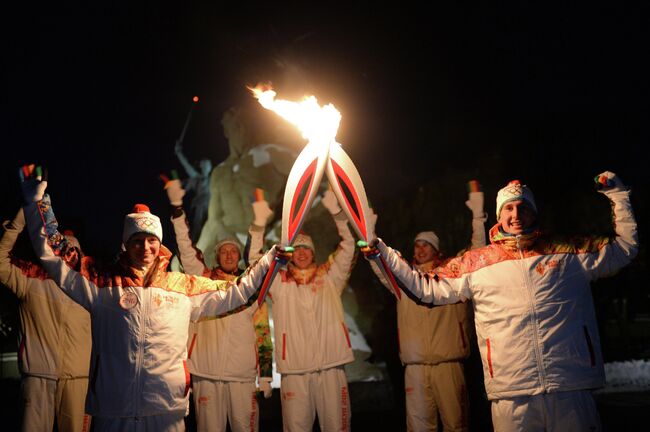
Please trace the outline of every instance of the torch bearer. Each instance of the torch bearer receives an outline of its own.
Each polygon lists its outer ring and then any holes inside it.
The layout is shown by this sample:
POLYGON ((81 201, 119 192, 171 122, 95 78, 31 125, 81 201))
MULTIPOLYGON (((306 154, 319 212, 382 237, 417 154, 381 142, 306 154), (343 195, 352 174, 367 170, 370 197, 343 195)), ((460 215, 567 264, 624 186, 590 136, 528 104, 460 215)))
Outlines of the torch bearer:
MULTIPOLYGON (((275 100, 276 93, 272 90, 265 90, 259 87, 251 90, 265 108, 272 110, 299 127, 308 143, 299 155, 291 169, 285 189, 283 204, 281 244, 286 247, 291 245, 302 225, 317 193, 324 171, 341 206, 359 237, 366 242, 370 241, 373 234, 370 224, 370 211, 362 181, 352 161, 335 139, 341 117, 339 112, 330 104, 321 108, 313 96, 299 103, 282 100, 275 100)), ((277 259, 272 264, 262 285, 258 301, 260 306, 279 268, 277 259)), ((381 257, 372 257, 379 260, 379 267, 387 280, 391 282, 397 296, 402 296, 392 274, 381 257)))

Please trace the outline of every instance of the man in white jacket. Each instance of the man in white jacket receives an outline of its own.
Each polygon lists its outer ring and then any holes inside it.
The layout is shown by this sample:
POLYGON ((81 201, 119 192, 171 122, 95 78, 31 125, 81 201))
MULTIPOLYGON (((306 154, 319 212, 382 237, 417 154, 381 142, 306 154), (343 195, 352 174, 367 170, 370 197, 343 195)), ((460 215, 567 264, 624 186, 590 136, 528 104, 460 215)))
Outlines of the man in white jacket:
MULTIPOLYGON (((188 365, 192 378, 192 390, 198 431, 226 431, 227 423, 234 432, 255 431, 259 430, 259 411, 256 393, 256 379, 259 375, 259 387, 266 399, 272 396, 272 347, 267 307, 264 303, 260 308, 255 301, 252 306, 246 306, 225 317, 198 322, 190 322, 188 342, 188 365)), ((185 192, 178 180, 171 180, 164 185, 173 208, 172 219, 183 270, 187 274, 204 276, 213 279, 233 281, 244 272, 238 267, 242 252, 238 240, 228 237, 218 242, 215 248, 215 261, 219 264, 213 269, 207 268, 201 251, 194 246, 191 239, 188 220, 182 206, 185 192)))
POLYGON ((159 217, 150 212, 147 206, 138 203, 125 217, 122 239, 125 249, 116 263, 101 271, 82 268, 80 272, 69 269, 57 253, 64 249, 67 242, 59 232, 49 197, 43 193, 48 183, 37 177, 22 183, 27 224, 35 251, 47 272, 62 290, 90 313, 93 342, 86 412, 93 415, 93 425, 95 431, 123 431, 150 430, 170 432, 183 431, 189 401, 190 377, 186 362, 189 322, 216 318, 253 301, 277 250, 273 248, 235 281, 224 281, 166 271, 172 253, 162 245, 163 232, 159 217))
MULTIPOLYGON (((470 322, 468 314, 468 302, 433 307, 419 303, 407 295, 396 296, 399 354, 404 369, 406 412, 406 426, 408 431, 438 431, 438 415, 445 431, 467 431, 468 427, 469 404, 463 362, 470 355, 470 322)), ((413 266, 423 272, 431 271, 443 262, 438 236, 432 231, 425 231, 417 234, 414 240, 413 266)), ((483 191, 471 191, 465 205, 473 212, 471 245, 472 249, 485 246, 485 214, 483 210, 483 191)), ((380 277, 391 293, 395 294, 391 286, 380 277)), ((381 275, 377 268, 373 265, 374 273, 381 275)))
POLYGON ((424 303, 435 304, 448 304, 470 299, 474 307, 477 338, 483 364, 486 392, 492 403, 492 418, 495 431, 568 430, 601 430, 600 422, 591 390, 604 385, 604 369, 590 284, 593 280, 613 274, 631 261, 637 253, 638 243, 636 224, 629 198, 629 192, 614 173, 605 172, 596 177, 601 192, 611 200, 616 237, 588 237, 565 240, 550 238, 537 230, 537 207, 530 189, 518 181, 511 182, 497 194, 497 225, 490 230, 490 245, 466 253, 429 272, 421 272, 410 267, 397 253, 378 239, 363 251, 366 255, 381 254, 401 285, 424 303))
MULTIPOLYGON (((314 261, 314 245, 311 237, 303 233, 299 234, 292 245, 295 249, 292 260, 285 270, 280 270, 269 291, 274 329, 277 371, 281 374, 281 399, 284 431, 311 431, 317 414, 321 431, 342 431, 350 429, 351 412, 347 381, 344 365, 353 362, 354 358, 341 300, 341 294, 347 283, 354 263, 355 254, 354 239, 347 223, 347 218, 339 206, 333 192, 327 190, 321 202, 332 215, 341 239, 337 249, 324 264, 317 265, 314 261)), ((267 218, 265 214, 259 215, 265 201, 259 201, 253 206, 256 222, 250 229, 251 241, 251 254, 255 254, 263 245, 264 229, 263 225, 267 218)))
MULTIPOLYGON (((83 412, 87 390, 91 348, 90 317, 87 311, 64 294, 41 266, 10 256, 19 235, 26 225, 22 207, 13 220, 4 222, 4 233, 0 242, 0 282, 12 291, 18 298, 21 324, 18 353, 21 376, 21 387, 23 411, 22 431, 51 431, 56 418, 57 429, 62 432, 75 431, 87 431, 90 427, 90 417, 83 412)), ((79 269, 82 258, 78 241, 68 234, 66 239, 74 245, 63 254, 63 258, 70 267, 79 269)))

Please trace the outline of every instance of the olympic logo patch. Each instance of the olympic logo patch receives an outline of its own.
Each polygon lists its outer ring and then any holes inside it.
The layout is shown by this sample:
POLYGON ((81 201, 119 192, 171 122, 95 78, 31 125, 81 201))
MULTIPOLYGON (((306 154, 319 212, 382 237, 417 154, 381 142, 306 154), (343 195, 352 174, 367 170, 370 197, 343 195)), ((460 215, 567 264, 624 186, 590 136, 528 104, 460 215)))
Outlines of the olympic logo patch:
POLYGON ((129 310, 135 307, 138 303, 138 299, 137 295, 133 292, 125 292, 120 298, 119 303, 121 307, 125 310, 129 310))

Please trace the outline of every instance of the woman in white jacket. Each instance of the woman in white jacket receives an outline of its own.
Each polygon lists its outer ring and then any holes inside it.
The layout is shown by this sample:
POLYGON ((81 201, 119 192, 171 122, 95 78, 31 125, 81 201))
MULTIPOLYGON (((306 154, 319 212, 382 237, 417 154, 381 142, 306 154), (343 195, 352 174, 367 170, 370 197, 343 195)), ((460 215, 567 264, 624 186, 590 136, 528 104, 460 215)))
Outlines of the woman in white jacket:
POLYGON ((497 225, 490 230, 491 244, 483 248, 472 250, 427 273, 418 272, 379 239, 375 247, 363 249, 366 254, 380 253, 401 285, 426 304, 447 304, 469 299, 474 307, 477 338, 482 359, 487 394, 492 403, 492 419, 496 431, 533 430, 600 430, 600 422, 591 391, 604 385, 604 370, 590 285, 591 281, 612 274, 629 263, 637 253, 638 243, 636 224, 629 200, 630 193, 613 173, 607 172, 597 176, 600 191, 611 200, 614 216, 615 238, 590 237, 559 240, 542 235, 536 227, 537 211, 532 191, 515 180, 499 191, 497 198, 497 225))

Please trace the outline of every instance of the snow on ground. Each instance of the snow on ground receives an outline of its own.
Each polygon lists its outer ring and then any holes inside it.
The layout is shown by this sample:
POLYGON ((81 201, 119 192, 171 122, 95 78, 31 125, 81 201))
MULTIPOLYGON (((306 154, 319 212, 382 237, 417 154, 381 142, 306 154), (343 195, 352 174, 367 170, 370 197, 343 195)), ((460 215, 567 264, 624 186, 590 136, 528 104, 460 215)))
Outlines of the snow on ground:
POLYGON ((650 360, 626 360, 628 361, 614 362, 604 364, 606 377, 606 386, 602 389, 597 390, 596 393, 635 392, 650 391, 650 360))

